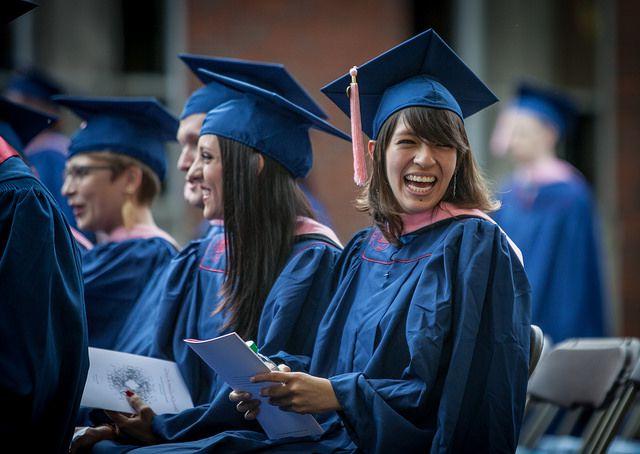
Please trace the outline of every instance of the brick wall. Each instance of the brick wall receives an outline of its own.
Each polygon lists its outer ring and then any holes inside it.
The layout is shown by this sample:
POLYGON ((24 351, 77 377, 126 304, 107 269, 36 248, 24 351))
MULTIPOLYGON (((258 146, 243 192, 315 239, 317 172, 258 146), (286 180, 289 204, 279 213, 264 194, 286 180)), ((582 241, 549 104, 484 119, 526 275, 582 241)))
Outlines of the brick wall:
POLYGON ((617 113, 616 117, 617 127, 617 187, 618 201, 620 250, 622 311, 622 335, 640 337, 640 279, 637 274, 640 270, 640 54, 637 50, 640 46, 640 36, 637 25, 637 19, 640 15, 640 3, 634 0, 618 0, 617 5, 617 50, 616 93, 617 113))

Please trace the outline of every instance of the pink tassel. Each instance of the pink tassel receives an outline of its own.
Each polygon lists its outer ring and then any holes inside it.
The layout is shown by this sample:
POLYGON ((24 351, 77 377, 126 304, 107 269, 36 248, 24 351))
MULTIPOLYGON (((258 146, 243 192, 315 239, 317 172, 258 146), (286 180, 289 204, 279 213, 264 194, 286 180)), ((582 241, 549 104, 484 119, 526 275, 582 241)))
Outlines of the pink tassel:
POLYGON ((364 186, 367 179, 367 170, 364 149, 364 144, 362 134, 361 118, 358 85, 356 79, 358 69, 354 66, 349 72, 352 78, 349 90, 352 144, 354 163, 354 181, 357 186, 364 186))

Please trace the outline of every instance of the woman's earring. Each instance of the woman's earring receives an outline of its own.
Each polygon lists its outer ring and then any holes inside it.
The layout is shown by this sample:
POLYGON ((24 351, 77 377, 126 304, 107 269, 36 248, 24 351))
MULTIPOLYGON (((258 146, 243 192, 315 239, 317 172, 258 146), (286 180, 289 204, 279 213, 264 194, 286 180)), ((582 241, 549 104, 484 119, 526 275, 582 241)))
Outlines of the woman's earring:
POLYGON ((453 178, 453 197, 451 198, 455 199, 456 195, 456 191, 457 177, 457 172, 455 172, 453 178))

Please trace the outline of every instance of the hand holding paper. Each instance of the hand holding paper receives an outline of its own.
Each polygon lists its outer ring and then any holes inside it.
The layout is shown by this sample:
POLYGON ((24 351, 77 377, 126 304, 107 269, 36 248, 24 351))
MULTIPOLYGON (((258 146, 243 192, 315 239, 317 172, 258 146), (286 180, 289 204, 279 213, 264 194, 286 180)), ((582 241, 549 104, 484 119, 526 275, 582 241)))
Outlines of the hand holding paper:
POLYGON ((159 359, 90 347, 89 351, 90 367, 81 403, 84 406, 128 413, 133 412, 123 393, 129 389, 142 397, 157 413, 177 413, 193 406, 189 392, 183 380, 176 363, 159 359))
POLYGON ((285 410, 303 414, 310 413, 321 413, 340 410, 341 408, 330 381, 326 379, 299 372, 292 372, 273 371, 256 376, 253 382, 267 385, 274 382, 283 384, 262 388, 260 396, 269 397, 269 403, 285 410))
POLYGON ((205 341, 185 340, 194 351, 223 379, 236 391, 244 391, 261 400, 261 408, 257 418, 268 436, 273 439, 314 435, 320 435, 323 431, 321 427, 312 416, 286 412, 275 406, 269 404, 267 397, 260 397, 260 391, 264 384, 254 383, 250 380, 254 375, 269 373, 270 369, 243 341, 235 332, 220 337, 205 341))

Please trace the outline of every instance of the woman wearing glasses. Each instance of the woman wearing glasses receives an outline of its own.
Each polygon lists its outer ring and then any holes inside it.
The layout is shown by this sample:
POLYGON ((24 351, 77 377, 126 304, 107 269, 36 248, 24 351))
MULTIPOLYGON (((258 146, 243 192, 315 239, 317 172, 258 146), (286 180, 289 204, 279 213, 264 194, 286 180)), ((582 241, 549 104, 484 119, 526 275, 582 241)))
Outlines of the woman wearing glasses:
POLYGON ((62 191, 68 201, 80 229, 95 233, 98 240, 97 245, 83 254, 83 274, 90 346, 104 348, 112 348, 123 324, 145 286, 162 277, 160 271, 176 253, 176 243, 171 236, 156 226, 151 210, 152 203, 159 191, 166 169, 164 154, 164 142, 175 138, 178 123, 155 99, 58 97, 57 102, 71 109, 86 122, 72 138, 62 191))

